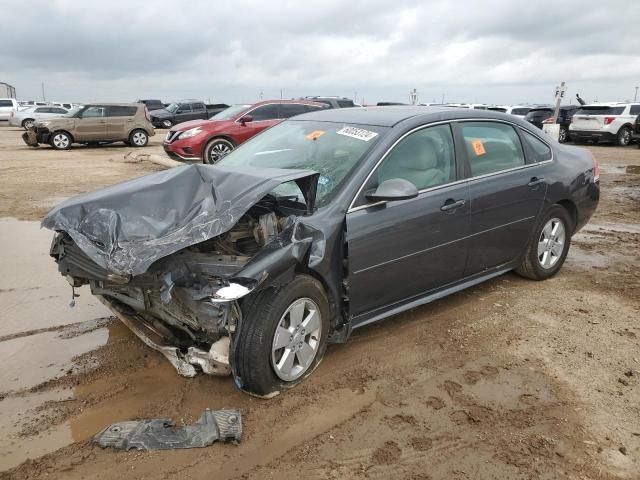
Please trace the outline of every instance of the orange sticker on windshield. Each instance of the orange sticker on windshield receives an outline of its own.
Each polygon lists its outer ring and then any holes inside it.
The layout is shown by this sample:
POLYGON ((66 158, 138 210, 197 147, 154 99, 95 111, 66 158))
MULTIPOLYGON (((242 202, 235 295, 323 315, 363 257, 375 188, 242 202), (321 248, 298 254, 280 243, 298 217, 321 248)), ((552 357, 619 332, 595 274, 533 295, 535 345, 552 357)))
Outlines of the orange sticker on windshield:
POLYGON ((486 152, 483 144, 481 140, 476 139, 472 141, 472 145, 476 156, 480 156, 486 154, 486 152))
POLYGON ((314 141, 318 139, 320 137, 325 134, 325 131, 317 130, 306 135, 306 139, 314 141))

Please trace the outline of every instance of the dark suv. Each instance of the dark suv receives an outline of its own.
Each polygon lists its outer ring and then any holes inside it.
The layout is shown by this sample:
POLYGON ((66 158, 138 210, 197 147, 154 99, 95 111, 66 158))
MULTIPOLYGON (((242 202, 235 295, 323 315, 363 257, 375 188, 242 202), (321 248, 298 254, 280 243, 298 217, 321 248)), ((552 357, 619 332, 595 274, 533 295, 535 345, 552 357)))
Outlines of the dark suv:
MULTIPOLYGON (((558 139, 560 143, 566 143, 569 139, 569 127, 572 117, 580 107, 579 105, 567 105, 560 107, 558 117, 556 123, 560 125, 560 130, 558 139)), ((538 128, 542 129, 543 125, 553 123, 554 108, 549 106, 550 107, 539 107, 533 108, 525 115, 524 119, 538 128)))

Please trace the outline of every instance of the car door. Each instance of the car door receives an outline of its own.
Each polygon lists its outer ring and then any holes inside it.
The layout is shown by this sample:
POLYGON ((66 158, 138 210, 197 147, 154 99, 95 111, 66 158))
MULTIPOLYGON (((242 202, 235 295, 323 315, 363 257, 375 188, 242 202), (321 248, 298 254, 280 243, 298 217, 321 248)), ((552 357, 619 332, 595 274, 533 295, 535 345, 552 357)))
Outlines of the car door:
POLYGON ((207 112, 204 103, 198 102, 200 103, 195 103, 191 104, 192 111, 191 118, 192 119, 207 119, 207 112))
POLYGON ((85 108, 82 112, 79 118, 76 119, 75 128, 73 134, 75 141, 82 142, 101 141, 106 139, 107 134, 106 119, 106 107, 102 105, 92 105, 85 108))
POLYGON ((238 137, 241 143, 268 128, 280 122, 281 120, 280 104, 267 104, 256 107, 252 110, 248 111, 245 115, 251 116, 252 120, 251 122, 245 122, 243 126, 240 118, 237 122, 240 126, 238 129, 238 137))
POLYGON ((181 123, 187 121, 192 120, 192 111, 191 104, 181 104, 174 115, 175 123, 181 123))
POLYGON ((114 141, 121 141, 127 139, 129 131, 133 128, 134 118, 137 108, 132 106, 112 106, 114 105, 108 107, 107 114, 107 140, 114 141))
POLYGON ((503 265, 516 259, 524 250, 542 208, 547 188, 544 172, 547 161, 527 163, 518 130, 512 124, 493 121, 459 122, 459 133, 462 137, 471 202, 471 237, 469 245, 469 256, 465 275, 472 275, 482 271, 503 265))
POLYGON ((354 325, 363 323, 379 312, 419 298, 427 292, 459 280, 463 276, 467 254, 467 239, 470 230, 469 189, 466 181, 459 180, 454 143, 450 125, 442 124, 421 128, 406 135, 390 149, 370 175, 346 216, 346 230, 348 254, 348 279, 350 308, 354 316, 354 325), (369 203, 365 194, 375 189, 381 182, 392 178, 402 178, 414 184, 420 190, 417 197, 406 200, 369 203))

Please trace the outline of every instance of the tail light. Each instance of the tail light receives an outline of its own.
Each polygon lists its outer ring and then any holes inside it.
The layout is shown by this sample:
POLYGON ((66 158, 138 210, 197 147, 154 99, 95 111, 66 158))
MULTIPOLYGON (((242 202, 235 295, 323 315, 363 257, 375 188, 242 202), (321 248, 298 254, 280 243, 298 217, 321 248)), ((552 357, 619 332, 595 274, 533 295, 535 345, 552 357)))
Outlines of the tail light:
POLYGON ((151 122, 151 118, 148 110, 146 106, 144 108, 144 112, 146 120, 150 122, 151 122))
POLYGON ((612 123, 615 119, 617 117, 605 117, 604 120, 604 125, 608 125, 612 123))
POLYGON ((542 121, 543 124, 552 124, 554 123, 553 118, 554 117, 550 117, 542 121))

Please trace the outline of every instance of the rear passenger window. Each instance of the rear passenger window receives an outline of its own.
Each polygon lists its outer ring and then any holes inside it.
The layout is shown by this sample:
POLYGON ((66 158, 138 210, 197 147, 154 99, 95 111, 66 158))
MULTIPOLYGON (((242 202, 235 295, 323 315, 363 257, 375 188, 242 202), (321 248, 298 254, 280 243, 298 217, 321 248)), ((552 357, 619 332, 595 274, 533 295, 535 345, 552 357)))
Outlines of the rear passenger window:
POLYGON ((640 105, 632 105, 630 108, 630 114, 633 115, 640 115, 640 105))
POLYGON ((0 100, 0 107, 13 107, 13 105, 12 101, 8 100, 0 100))
POLYGON ((51 109, 49 108, 43 107, 39 107, 34 110, 34 113, 51 113, 51 109))
POLYGON ((525 159, 520 141, 514 128, 506 124, 491 122, 464 122, 462 126, 463 135, 471 170, 471 175, 475 177, 518 167, 525 165, 525 159))
POLYGON ((111 117, 123 117, 134 116, 136 113, 137 107, 123 106, 110 106, 108 116, 111 117))
POLYGON ((525 142, 529 148, 528 154, 534 162, 540 162, 544 161, 551 160, 552 156, 552 152, 550 147, 545 143, 533 135, 521 129, 525 142))
POLYGON ((407 136, 394 147, 377 170, 377 185, 368 185, 366 189, 375 188, 385 180, 400 178, 407 180, 421 190, 445 184, 456 180, 454 144, 451 131, 449 125, 438 125, 417 131, 407 136))

